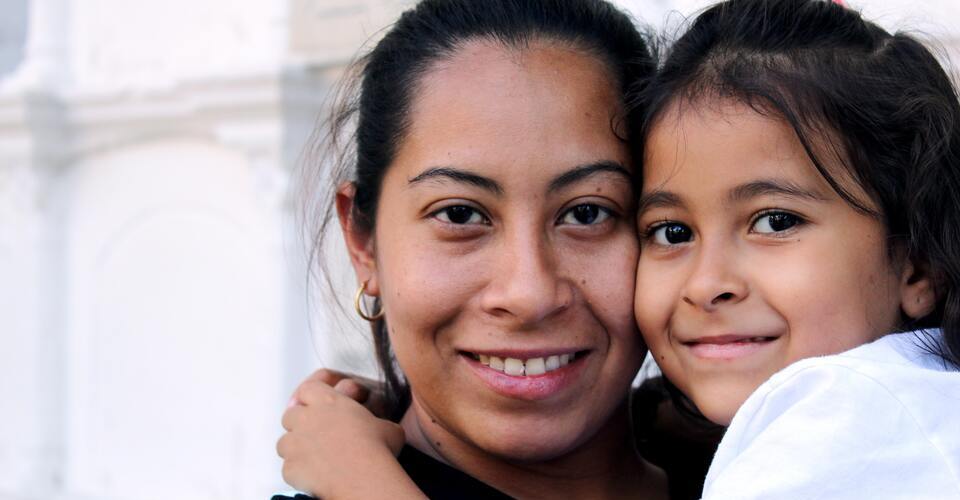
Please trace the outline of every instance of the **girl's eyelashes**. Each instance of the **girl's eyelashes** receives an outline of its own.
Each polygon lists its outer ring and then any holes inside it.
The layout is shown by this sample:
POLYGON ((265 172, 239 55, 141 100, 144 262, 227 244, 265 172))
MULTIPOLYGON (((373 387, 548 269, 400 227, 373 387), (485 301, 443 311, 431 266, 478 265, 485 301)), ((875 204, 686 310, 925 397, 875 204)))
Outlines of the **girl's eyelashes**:
POLYGON ((469 225, 478 224, 489 225, 490 221, 485 215, 476 208, 466 205, 451 205, 433 212, 431 216, 444 223, 456 225, 469 225))
POLYGON ((559 216, 557 224, 583 225, 595 225, 603 223, 615 215, 611 210, 596 204, 585 203, 577 205, 566 210, 559 216))
POLYGON ((803 218, 795 214, 786 211, 768 210, 757 215, 754 219, 750 226, 750 232, 755 233, 769 235, 776 235, 787 232, 801 225, 806 222, 803 218))
POLYGON ((644 239, 645 240, 661 246, 671 246, 689 242, 693 239, 693 230, 688 226, 679 222, 665 221, 652 226, 645 232, 644 239))

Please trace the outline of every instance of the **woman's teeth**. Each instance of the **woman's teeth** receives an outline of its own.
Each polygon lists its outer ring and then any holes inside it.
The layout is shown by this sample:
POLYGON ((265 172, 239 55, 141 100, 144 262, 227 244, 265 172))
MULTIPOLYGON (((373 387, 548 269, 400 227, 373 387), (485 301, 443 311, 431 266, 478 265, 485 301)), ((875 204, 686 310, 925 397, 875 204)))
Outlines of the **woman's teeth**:
POLYGON ((546 357, 532 358, 524 360, 515 358, 502 358, 495 356, 491 356, 480 354, 471 355, 482 364, 511 376, 534 376, 543 374, 557 369, 566 365, 576 357, 576 354, 569 354, 555 355, 546 357))

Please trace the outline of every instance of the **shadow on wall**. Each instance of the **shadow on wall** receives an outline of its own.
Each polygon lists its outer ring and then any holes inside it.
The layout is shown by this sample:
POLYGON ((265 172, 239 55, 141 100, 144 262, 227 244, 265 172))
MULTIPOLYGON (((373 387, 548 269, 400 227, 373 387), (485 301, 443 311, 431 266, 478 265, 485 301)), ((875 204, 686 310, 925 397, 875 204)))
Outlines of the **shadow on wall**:
POLYGON ((27 0, 0 0, 0 39, 0 78, 12 72, 23 59, 26 39, 28 4, 27 0))

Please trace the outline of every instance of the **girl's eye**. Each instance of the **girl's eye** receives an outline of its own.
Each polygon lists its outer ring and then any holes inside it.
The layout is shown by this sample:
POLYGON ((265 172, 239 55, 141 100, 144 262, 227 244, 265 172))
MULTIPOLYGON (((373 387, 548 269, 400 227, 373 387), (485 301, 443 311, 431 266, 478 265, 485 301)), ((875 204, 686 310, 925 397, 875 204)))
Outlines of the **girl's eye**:
POLYGON ((487 219, 478 210, 466 205, 457 205, 447 207, 435 212, 434 216, 443 222, 459 225, 474 224, 487 224, 487 219))
POLYGON ((773 212, 762 215, 755 220, 752 226, 752 232, 763 234, 769 234, 782 232, 790 229, 802 223, 802 219, 798 216, 785 212, 773 212))
POLYGON ((559 222, 562 224, 585 225, 592 225, 599 224, 610 218, 611 214, 609 210, 594 204, 582 204, 573 207, 562 214, 559 222))
POLYGON ((654 228, 648 237, 653 240, 655 244, 666 246, 675 245, 691 241, 693 236, 692 230, 687 225, 676 223, 666 223, 654 228))

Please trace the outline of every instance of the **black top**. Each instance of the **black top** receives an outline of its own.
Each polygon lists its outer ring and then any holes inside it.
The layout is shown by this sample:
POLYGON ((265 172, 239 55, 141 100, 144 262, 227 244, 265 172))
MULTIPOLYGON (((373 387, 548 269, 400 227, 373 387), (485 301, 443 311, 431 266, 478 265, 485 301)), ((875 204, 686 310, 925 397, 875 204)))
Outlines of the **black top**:
MULTIPOLYGON (((511 497, 459 470, 440 462, 410 446, 405 446, 398 457, 398 461, 405 471, 426 496, 433 500, 445 500, 449 499, 466 500, 494 500, 511 499, 511 497)), ((308 500, 312 498, 302 494, 295 497, 275 495, 272 500, 308 500)))

